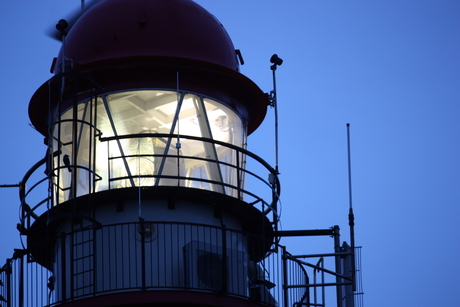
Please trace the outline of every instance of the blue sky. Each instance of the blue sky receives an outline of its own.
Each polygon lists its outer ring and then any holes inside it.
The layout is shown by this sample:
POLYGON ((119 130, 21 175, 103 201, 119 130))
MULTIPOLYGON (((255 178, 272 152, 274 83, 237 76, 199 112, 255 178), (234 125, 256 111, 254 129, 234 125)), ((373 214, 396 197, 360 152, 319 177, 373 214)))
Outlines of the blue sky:
MULTIPOLYGON (((348 202, 346 139, 346 123, 351 123, 353 182, 353 203, 356 219, 356 244, 363 247, 363 277, 365 306, 458 306, 460 234, 458 229, 460 211, 460 1, 381 1, 253 0, 249 1, 197 0, 197 2, 217 17, 228 31, 236 48, 241 50, 245 61, 240 70, 268 93, 272 88, 269 58, 275 52, 285 61, 277 70, 280 144, 279 163, 282 191, 282 229, 318 229, 340 224, 344 240, 348 240, 347 220, 348 202)), ((28 169, 45 155, 44 139, 29 126, 27 109, 30 98, 37 88, 50 77, 49 68, 60 47, 59 43, 45 36, 42 32, 81 4, 79 0, 18 0, 0 2, 0 100, 2 104, 0 141, 3 145, 1 153, 0 184, 18 183, 28 169)), ((12 249, 20 246, 16 225, 19 205, 17 189, 0 189, 0 263, 12 255, 12 249)), ((266 120, 248 140, 248 149, 274 163, 273 110, 269 110, 266 120)), ((329 252, 321 243, 306 237, 282 240, 293 254, 329 252)), ((328 249, 333 240, 323 239, 328 249)))

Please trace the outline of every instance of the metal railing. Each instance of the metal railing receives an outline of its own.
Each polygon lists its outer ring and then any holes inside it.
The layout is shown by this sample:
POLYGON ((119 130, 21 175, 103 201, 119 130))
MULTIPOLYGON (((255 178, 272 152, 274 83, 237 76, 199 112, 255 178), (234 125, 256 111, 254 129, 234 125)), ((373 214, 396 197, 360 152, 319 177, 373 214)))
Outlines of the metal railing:
MULTIPOLYGON (((276 171, 266 162, 258 156, 240 147, 210 139, 181 135, 181 138, 221 146, 233 152, 238 161, 234 164, 223 161, 217 161, 206 158, 182 155, 178 156, 170 154, 151 154, 157 159, 163 159, 174 158, 184 162, 201 160, 205 163, 214 163, 223 168, 230 168, 239 178, 231 185, 225 182, 219 182, 211 178, 200 178, 183 174, 171 176, 162 174, 136 175, 132 177, 133 181, 139 178, 153 178, 161 184, 161 179, 188 182, 187 188, 196 188, 191 183, 195 182, 199 184, 220 185, 231 191, 230 195, 238 199, 244 200, 250 205, 265 213, 275 228, 279 219, 277 206, 280 192, 280 186, 276 171), (246 189, 243 184, 243 178, 255 188, 246 189), (260 177, 260 172, 267 174, 267 179, 260 177), (251 165, 253 169, 246 169, 245 165, 251 165)), ((23 235, 27 235, 29 229, 38 217, 56 205, 58 197, 53 196, 57 190, 64 192, 73 188, 66 186, 56 186, 55 182, 59 182, 59 170, 65 166, 60 166, 56 169, 50 169, 50 158, 62 155, 58 150, 52 154, 48 154, 28 171, 20 183, 20 189, 19 193, 21 206, 18 229, 23 235)), ((136 135, 122 136, 107 138, 101 138, 100 141, 108 144, 124 139, 134 139, 146 137, 173 138, 178 136, 163 134, 140 134, 136 135)), ((119 182, 128 178, 117 177, 109 172, 105 179, 98 174, 94 173, 95 181, 105 181, 108 188, 115 182, 119 182)), ((87 169, 89 168, 77 165, 70 165, 75 169, 87 169)), ((126 157, 114 157, 110 159, 126 159, 126 157)), ((89 194, 101 191, 88 191, 89 194)))
MULTIPOLYGON (((166 175, 160 172, 160 174, 139 174, 123 177, 116 176, 109 170, 109 174, 106 185, 110 187, 114 184, 110 184, 121 180, 132 179, 134 183, 139 179, 154 179, 154 186, 161 185, 161 179, 172 180, 176 182, 189 182, 185 185, 192 188, 194 183, 200 184, 205 183, 211 185, 220 185, 230 192, 227 194, 239 199, 246 199, 246 201, 251 202, 259 199, 264 200, 266 206, 276 211, 276 205, 280 192, 280 184, 278 179, 276 170, 272 168, 269 164, 258 156, 247 150, 237 146, 224 142, 208 138, 185 135, 166 134, 154 133, 143 133, 101 138, 100 141, 109 143, 124 140, 133 140, 146 138, 163 140, 174 140, 179 139, 202 143, 203 147, 207 144, 214 146, 219 146, 230 153, 226 155, 234 157, 235 161, 230 163, 223 160, 197 156, 181 154, 175 154, 172 149, 165 154, 145 154, 139 155, 135 154, 110 157, 108 161, 118 160, 126 160, 130 158, 148 158, 161 160, 163 165, 165 160, 170 159, 177 159, 176 164, 194 164, 199 162, 202 164, 217 164, 221 169, 228 168, 235 176, 236 180, 216 180, 216 178, 207 178, 186 174, 170 174, 166 175), (261 189, 251 187, 251 190, 245 189, 244 182, 247 177, 254 180, 256 183, 261 185, 261 189), (255 165, 263 170, 267 176, 267 179, 262 178, 259 171, 250 170, 246 169, 247 161, 249 157, 249 165, 255 165), (276 195, 277 197, 271 195, 264 198, 255 194, 252 190, 264 190, 276 195)), ((111 156, 109 151, 106 156, 111 156)), ((129 164, 125 161, 121 164, 129 164)))
MULTIPOLYGON (((252 235, 220 227, 196 224, 159 222, 152 221, 82 228, 51 239, 54 243, 53 268, 49 270, 34 262, 27 250, 17 250, 11 259, 7 259, 6 263, 0 271, 1 288, 0 293, 4 299, 0 304, 5 307, 42 306, 51 306, 90 297, 124 291, 196 291, 222 294, 262 303, 271 306, 278 306, 283 300, 283 277, 282 254, 274 253, 257 263, 251 260, 248 244, 252 235)), ((304 283, 307 277, 301 267, 294 263, 289 269, 289 275, 299 276, 299 282, 304 283)), ((295 299, 305 295, 304 291, 298 289, 292 292, 295 299)), ((47 245, 45 241, 39 245, 47 245)))
MULTIPOLYGON (((335 288, 351 287, 350 277, 337 284, 336 276, 344 274, 326 267, 334 264, 334 257, 349 259, 347 253, 337 253, 294 256, 281 245, 274 246, 272 253, 259 262, 252 262, 248 244, 254 240, 253 235, 221 227, 198 224, 142 221, 137 223, 116 224, 97 227, 84 227, 51 239, 55 247, 52 252, 53 265, 49 270, 35 262, 27 250, 16 250, 12 258, 8 259, 0 270, 0 305, 4 307, 43 306, 52 306, 85 298, 120 292, 171 291, 180 291, 217 293, 257 302, 270 306, 296 307, 307 306, 344 306, 347 295, 351 297, 345 306, 363 306, 363 297, 361 277, 360 248, 355 248, 356 264, 355 278, 358 288, 348 294, 344 289, 342 298, 335 297, 335 288), (326 297, 331 298, 326 305, 326 297), (307 262, 304 258, 314 259, 307 262)), ((45 247, 48 242, 40 242, 45 247)))
POLYGON ((361 247, 355 247, 353 254, 345 242, 340 251, 334 253, 299 255, 292 255, 283 249, 283 264, 285 267, 284 272, 286 272, 284 283, 284 290, 286 291, 284 297, 284 306, 290 306, 299 307, 303 306, 314 307, 326 307, 326 297, 335 297, 335 306, 358 307, 363 307, 363 296, 361 276, 361 247), (304 274, 308 276, 306 282, 294 274, 289 265, 299 266, 304 274), (355 263, 353 272, 351 264, 352 260, 355 263), (300 290, 300 292, 291 292, 296 290, 300 290), (337 267, 337 260, 339 264, 337 267))

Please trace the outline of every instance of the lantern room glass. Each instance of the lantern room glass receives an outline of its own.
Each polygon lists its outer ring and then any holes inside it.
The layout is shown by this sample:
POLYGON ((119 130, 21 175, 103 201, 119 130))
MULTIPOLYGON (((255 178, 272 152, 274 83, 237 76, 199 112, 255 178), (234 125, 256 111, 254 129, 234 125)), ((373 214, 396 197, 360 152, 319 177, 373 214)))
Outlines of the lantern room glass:
POLYGON ((244 156, 226 143, 243 149, 246 143, 246 130, 241 119, 231 108, 211 98, 191 93, 160 90, 134 90, 107 94, 79 103, 76 108, 67 110, 54 122, 52 152, 61 152, 53 158, 54 179, 53 184, 54 198, 59 204, 75 197, 105 190, 144 186, 179 186, 211 190, 238 198, 238 190, 243 187, 243 173, 240 168, 244 165, 244 156))

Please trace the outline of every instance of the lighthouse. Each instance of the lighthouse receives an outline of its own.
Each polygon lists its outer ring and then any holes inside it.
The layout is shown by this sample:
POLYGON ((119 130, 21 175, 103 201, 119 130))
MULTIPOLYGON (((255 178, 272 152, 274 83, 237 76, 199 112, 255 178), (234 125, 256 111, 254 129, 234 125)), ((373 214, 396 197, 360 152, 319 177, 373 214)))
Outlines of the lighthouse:
POLYGON ((241 53, 235 49, 225 29, 214 16, 195 3, 187 0, 149 1, 113 1, 102 1, 87 11, 70 30, 63 19, 57 26, 63 36, 63 45, 52 66, 54 76, 40 87, 31 99, 29 112, 32 123, 44 137, 47 147, 46 167, 49 184, 49 207, 30 227, 27 242, 33 259, 53 272, 55 301, 79 306, 86 306, 96 299, 98 306, 112 300, 132 305, 136 303, 220 305, 212 302, 214 297, 230 299, 251 298, 250 275, 272 247, 277 223, 276 198, 278 187, 275 170, 267 167, 273 181, 267 184, 265 197, 245 189, 245 181, 251 174, 244 168, 250 154, 245 149, 247 136, 261 124, 270 101, 268 97, 249 79, 239 72, 241 53))
MULTIPOLYGON (((0 276, 8 287, 0 294, 10 306, 292 306, 325 306, 324 299, 317 299, 317 290, 329 286, 336 286, 338 306, 353 306, 356 285, 355 246, 340 245, 339 226, 321 230, 284 231, 280 229, 278 204, 281 191, 277 168, 246 149, 248 136, 261 125, 269 107, 276 107, 276 91, 267 94, 239 71, 244 57, 234 46, 223 25, 209 12, 191 0, 103 0, 86 10, 73 25, 62 19, 56 27, 63 45, 51 64, 52 77, 36 90, 29 103, 29 117, 36 130, 43 136, 46 154, 24 177, 20 184, 21 216, 18 228, 26 243, 1 269, 0 276), (334 259, 335 271, 326 270, 322 261, 312 266, 302 260, 305 256, 292 256, 280 242, 282 236, 329 236, 334 238, 334 253, 324 254, 334 259), (46 187, 46 195, 32 204, 30 193, 39 186, 46 187), (321 279, 317 272, 333 273, 333 284, 321 279), (30 178, 38 173, 45 177, 32 184, 30 178), (308 266, 314 269, 314 277, 305 270, 308 266)), ((275 55, 271 59, 272 74, 283 61, 275 55)))

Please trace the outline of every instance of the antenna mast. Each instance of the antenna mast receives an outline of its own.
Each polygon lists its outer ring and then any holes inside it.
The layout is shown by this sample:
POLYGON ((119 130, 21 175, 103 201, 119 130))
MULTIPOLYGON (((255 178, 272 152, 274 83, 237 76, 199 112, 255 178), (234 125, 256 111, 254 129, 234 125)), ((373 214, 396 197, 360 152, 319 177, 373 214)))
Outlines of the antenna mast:
POLYGON ((278 165, 278 116, 277 105, 276 84, 276 76, 275 72, 277 68, 277 66, 282 64, 283 60, 276 55, 278 54, 274 54, 270 59, 270 61, 273 65, 270 67, 273 73, 272 72, 273 78, 273 89, 270 93, 270 98, 271 106, 274 107, 275 117, 275 169, 277 174, 279 174, 278 165))
POLYGON ((355 251, 354 228, 354 216, 352 202, 352 190, 351 167, 351 153, 350 130, 350 125, 351 124, 347 123, 347 145, 348 167, 348 174, 349 196, 349 214, 348 214, 350 230, 350 235, 351 253, 352 257, 351 266, 353 287, 353 291, 356 291, 356 277, 355 279, 356 274, 355 269, 356 271, 355 264, 355 251))

